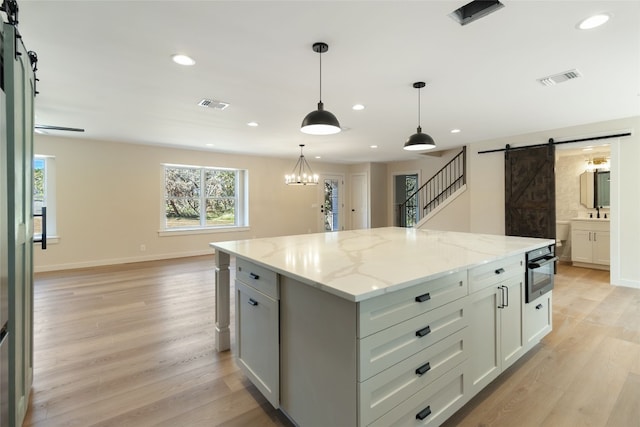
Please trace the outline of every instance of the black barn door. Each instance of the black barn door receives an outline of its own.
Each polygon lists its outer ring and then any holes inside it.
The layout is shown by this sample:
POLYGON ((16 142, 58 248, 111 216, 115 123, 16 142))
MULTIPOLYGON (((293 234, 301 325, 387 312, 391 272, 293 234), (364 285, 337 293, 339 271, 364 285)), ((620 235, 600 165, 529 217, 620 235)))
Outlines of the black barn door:
POLYGON ((554 171, 555 157, 555 148, 552 144, 547 147, 542 147, 512 150, 505 150, 505 235, 546 238, 555 238, 555 175, 554 171))

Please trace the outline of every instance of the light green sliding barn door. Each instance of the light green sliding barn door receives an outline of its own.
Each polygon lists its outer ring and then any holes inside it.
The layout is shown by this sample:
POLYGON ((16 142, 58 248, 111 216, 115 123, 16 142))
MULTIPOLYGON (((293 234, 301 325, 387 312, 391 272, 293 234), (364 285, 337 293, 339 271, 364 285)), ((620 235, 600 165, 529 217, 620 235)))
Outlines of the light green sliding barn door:
POLYGON ((4 87, 6 98, 7 173, 8 273, 9 295, 9 413, 11 426, 21 426, 26 412, 33 376, 33 219, 33 103, 35 87, 35 80, 28 54, 20 38, 16 39, 16 30, 14 26, 3 23, 3 51, 4 87))

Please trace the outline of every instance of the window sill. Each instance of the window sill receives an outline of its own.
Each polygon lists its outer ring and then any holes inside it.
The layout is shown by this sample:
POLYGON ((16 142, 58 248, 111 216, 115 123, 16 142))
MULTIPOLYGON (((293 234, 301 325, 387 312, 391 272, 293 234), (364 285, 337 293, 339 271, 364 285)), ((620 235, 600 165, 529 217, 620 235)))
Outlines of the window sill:
POLYGON ((162 230, 158 231, 159 238, 160 237, 178 236, 185 235, 210 234, 224 233, 231 232, 238 232, 249 231, 251 227, 245 226, 237 227, 233 226, 233 227, 205 228, 190 228, 167 230, 162 230))
MULTIPOLYGON (((48 235, 47 238, 46 243, 47 241, 47 245, 52 244, 58 244, 60 239, 60 237, 58 236, 52 236, 48 235)), ((34 241, 36 239, 40 239, 41 236, 39 235, 34 235, 33 237, 34 241)), ((39 245, 42 243, 40 242, 34 242, 35 245, 39 245)))

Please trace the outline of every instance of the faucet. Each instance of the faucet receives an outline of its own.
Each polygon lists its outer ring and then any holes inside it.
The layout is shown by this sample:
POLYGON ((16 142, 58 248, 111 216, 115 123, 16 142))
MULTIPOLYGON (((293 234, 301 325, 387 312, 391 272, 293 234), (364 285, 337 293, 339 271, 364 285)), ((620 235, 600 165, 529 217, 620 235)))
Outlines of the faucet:
POLYGON ((596 218, 600 218, 600 207, 598 206, 596 206, 597 213, 596 218))

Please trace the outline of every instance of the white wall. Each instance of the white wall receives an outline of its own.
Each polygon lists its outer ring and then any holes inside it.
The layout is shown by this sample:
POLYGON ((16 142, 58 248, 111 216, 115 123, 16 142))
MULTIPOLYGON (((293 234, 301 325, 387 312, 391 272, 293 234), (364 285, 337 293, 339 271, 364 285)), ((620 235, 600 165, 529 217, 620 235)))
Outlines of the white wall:
MULTIPOLYGON (((36 135, 34 153, 55 156, 57 191, 57 233, 60 237, 58 244, 50 244, 45 252, 37 248, 34 252, 34 269, 40 271, 73 268, 211 253, 208 242, 292 234, 301 234, 320 231, 317 208, 319 186, 285 186, 284 174, 289 171, 297 159, 295 153, 288 159, 270 158, 220 154, 209 152, 36 135), (159 237, 162 208, 162 163, 239 168, 249 170, 250 230, 159 237), (146 245, 146 250, 142 252, 139 245, 146 245)), ((316 173, 346 173, 348 166, 323 163, 312 163, 316 173)))
POLYGON ((504 153, 478 154, 478 151, 502 148, 507 144, 518 146, 546 143, 550 137, 557 141, 590 137, 632 131, 632 136, 611 141, 612 196, 611 207, 611 284, 640 287, 640 218, 640 132, 640 116, 572 127, 552 130, 475 143, 469 146, 467 164, 469 176, 468 185, 470 192, 470 232, 504 234, 504 153))

